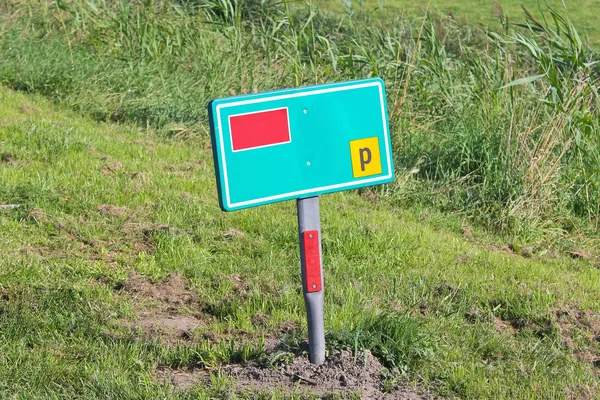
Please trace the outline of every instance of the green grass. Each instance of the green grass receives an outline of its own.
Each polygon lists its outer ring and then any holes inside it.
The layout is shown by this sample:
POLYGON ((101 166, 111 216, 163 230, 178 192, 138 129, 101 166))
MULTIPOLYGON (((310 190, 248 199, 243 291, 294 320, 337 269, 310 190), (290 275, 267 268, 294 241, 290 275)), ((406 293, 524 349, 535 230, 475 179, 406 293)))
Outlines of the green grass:
POLYGON ((207 116, 205 105, 213 98, 277 88, 378 76, 386 81, 395 159, 401 179, 386 192, 399 206, 428 207, 468 217, 474 223, 536 244, 570 235, 594 234, 600 225, 600 130, 598 126, 598 53, 585 45, 572 24, 560 12, 548 10, 544 19, 528 18, 529 27, 518 27, 506 22, 498 33, 430 15, 426 17, 378 16, 363 12, 333 14, 308 5, 256 1, 225 3, 208 0, 184 2, 96 3, 77 1, 54 3, 26 0, 5 5, 0 40, 0 82, 14 89, 42 94, 102 121, 125 121, 160 130, 162 135, 182 137, 206 136, 207 116))
MULTIPOLYGON (((540 1, 530 0, 476 0, 462 1, 440 0, 425 1, 391 0, 365 0, 357 2, 351 2, 356 8, 356 4, 362 4, 366 10, 382 9, 386 12, 395 12, 404 13, 411 16, 418 16, 427 11, 448 15, 460 22, 465 22, 471 25, 481 24, 495 30, 501 30, 500 15, 505 14, 512 23, 524 23, 525 19, 523 14, 522 7, 526 8, 536 16, 540 17, 543 11, 547 11, 547 5, 561 11, 565 6, 569 17, 588 41, 595 46, 600 45, 600 27, 597 23, 596 17, 600 11, 600 4, 597 0, 567 1, 563 4, 561 0, 540 1)), ((340 9, 344 7, 344 1, 323 0, 318 2, 327 8, 340 9)))
MULTIPOLYGON (((156 367, 218 366, 241 357, 260 357, 260 351, 231 348, 218 343, 220 337, 252 342, 258 347, 260 335, 278 336, 278 327, 288 319, 300 326, 295 335, 306 335, 300 282, 295 209, 293 201, 227 214, 218 210, 210 150, 204 137, 183 140, 127 124, 98 123, 36 97, 0 89, 0 151, 6 161, 0 164, 0 204, 20 204, 19 208, 0 210, 0 241, 3 253, 0 272, 0 398, 223 398, 230 390, 227 380, 215 376, 213 388, 198 386, 184 392, 175 392, 155 378, 156 367), (159 281, 176 272, 183 274, 200 302, 191 311, 206 315, 206 324, 178 347, 141 337, 118 322, 136 316, 136 303, 117 288, 133 271, 159 281), (137 236, 126 232, 129 225, 167 224, 170 229, 152 234, 151 248, 136 252, 137 236), (124 217, 107 216, 97 210, 103 204, 124 206, 132 211, 124 217), (243 295, 234 291, 227 276, 238 276, 248 288, 243 295), (267 327, 251 322, 257 311, 268 316, 267 327), (124 168, 103 174, 107 165, 119 162, 124 168)), ((470 398, 563 398, 597 393, 597 370, 589 363, 578 360, 573 353, 584 350, 599 355, 598 343, 583 330, 577 348, 566 348, 562 340, 575 332, 561 331, 555 311, 567 308, 600 312, 600 271, 588 262, 562 258, 528 259, 491 248, 477 229, 469 241, 460 233, 461 221, 432 211, 428 214, 394 209, 391 199, 372 200, 354 191, 325 196, 321 200, 326 291, 325 323, 330 346, 368 347, 408 382, 423 384, 442 395, 470 398), (500 319, 520 325, 514 333, 494 328, 500 319)))
MULTIPOLYGON (((426 386, 442 396, 469 398, 536 398, 597 397, 599 348, 597 328, 577 315, 595 318, 600 310, 597 252, 600 217, 600 143, 597 51, 585 45, 562 11, 546 10, 544 22, 536 11, 527 28, 505 23, 494 32, 444 17, 384 15, 356 7, 353 12, 324 12, 311 6, 273 2, 161 1, 138 2, 30 1, 0 2, 0 129, 0 204, 18 204, 16 208, 0 208, 0 398, 225 398, 232 389, 217 369, 228 362, 262 357, 261 335, 284 340, 295 352, 306 333, 299 272, 295 209, 293 201, 227 214, 218 210, 205 106, 212 98, 275 88, 377 76, 385 79, 398 180, 371 192, 347 192, 321 197, 323 242, 326 270, 326 327, 330 347, 367 347, 395 372, 390 378, 426 386), (199 301, 176 312, 201 316, 203 323, 178 347, 158 336, 145 337, 122 323, 139 317, 141 305, 120 288, 133 271, 158 283, 179 272, 199 301), (208 368, 215 385, 176 393, 156 378, 157 368, 208 368), (584 261, 566 257, 564 250, 586 250, 593 255, 584 261), (105 214, 100 205, 126 206, 121 216, 105 214), (281 325, 298 327, 283 339, 281 325), (527 246, 535 246, 532 258, 525 258, 527 246), (263 324, 255 322, 257 313, 268 316, 263 324), (518 254, 501 250, 509 242, 518 254)), ((577 14, 593 16, 583 9, 569 11, 575 22, 577 14)), ((508 5, 509 22, 520 21, 508 5)))

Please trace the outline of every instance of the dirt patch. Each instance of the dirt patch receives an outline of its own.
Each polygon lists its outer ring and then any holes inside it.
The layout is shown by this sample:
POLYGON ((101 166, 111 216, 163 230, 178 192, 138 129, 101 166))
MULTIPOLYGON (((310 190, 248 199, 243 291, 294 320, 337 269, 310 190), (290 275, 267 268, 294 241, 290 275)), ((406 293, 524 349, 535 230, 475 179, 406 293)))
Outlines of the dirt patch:
POLYGON ((194 300, 193 294, 189 291, 184 277, 179 274, 170 275, 166 282, 154 283, 147 277, 133 273, 123 285, 123 290, 137 300, 146 300, 150 299, 172 305, 178 306, 191 304, 194 300))
POLYGON ((23 104, 19 109, 20 112, 24 114, 30 114, 39 112, 39 108, 34 106, 29 103, 23 103, 23 104))
POLYGON ((295 331, 297 328, 298 330, 298 325, 295 321, 291 320, 287 320, 280 325, 280 331, 283 333, 289 333, 295 331))
POLYGON ((527 258, 532 258, 534 255, 534 250, 532 247, 526 246, 522 246, 516 243, 513 243, 508 245, 508 247, 513 253, 521 256, 527 258))
POLYGON ((135 321, 123 321, 121 325, 131 329, 138 330, 145 336, 162 337, 172 339, 188 339, 192 331, 203 324, 203 321, 191 315, 167 315, 162 313, 150 312, 140 312, 135 321))
POLYGON ((257 312, 251 318, 251 323, 256 326, 265 327, 268 325, 268 322, 270 318, 269 316, 263 313, 257 312))
POLYGON ((7 163, 9 164, 14 162, 15 158, 15 157, 13 154, 9 153, 0 153, 0 162, 7 163))
POLYGON ((492 322, 494 327, 496 331, 500 332, 504 332, 506 331, 512 334, 516 334, 518 331, 512 322, 506 321, 496 317, 493 317, 492 322))
POLYGON ((186 390, 197 385, 210 386, 210 373, 206 370, 192 370, 188 371, 184 370, 161 369, 157 371, 157 375, 156 377, 159 382, 172 386, 176 390, 186 390))
POLYGON ((124 170, 124 167, 122 163, 118 162, 113 162, 115 163, 110 163, 105 165, 102 171, 102 174, 106 176, 114 174, 116 172, 124 170))
POLYGON ((133 247, 139 252, 151 252, 155 244, 154 234, 160 232, 171 232, 178 233, 166 224, 149 224, 145 223, 125 222, 122 227, 123 232, 129 239, 133 241, 133 247))
POLYGON ((102 214, 113 217, 119 217, 119 218, 131 215, 133 212, 132 210, 126 207, 111 205, 105 204, 98 206, 98 211, 102 214))
POLYGON ((570 257, 576 259, 584 259, 586 260, 591 258, 591 254, 589 252, 582 250, 573 250, 571 251, 567 251, 566 254, 570 257))
POLYGON ((232 240, 237 239, 241 239, 245 237, 245 234, 242 232, 234 228, 230 228, 222 235, 227 239, 232 240))
POLYGON ((134 273, 122 285, 123 292, 132 298, 139 307, 136 317, 133 321, 120 321, 120 325, 140 332, 142 336, 155 338, 168 342, 190 339, 192 331, 201 326, 205 325, 201 314, 180 314, 180 308, 192 308, 196 301, 194 294, 188 288, 184 277, 179 274, 172 274, 166 281, 153 283, 149 278, 134 273))
POLYGON ((590 311, 585 311, 574 308, 568 308, 556 311, 556 318, 557 324, 560 330, 563 346, 572 351, 576 358, 585 363, 591 364, 595 369, 600 369, 600 314, 590 311))
MULTIPOLYGON (((300 356, 293 359, 291 363, 274 367, 264 366, 257 362, 252 362, 245 365, 228 365, 220 371, 230 377, 237 393, 270 393, 277 389, 289 393, 322 396, 326 397, 336 394, 344 398, 351 398, 359 394, 361 399, 430 399, 435 398, 430 394, 420 393, 408 387, 384 381, 389 373, 369 351, 359 351, 355 357, 351 351, 343 350, 329 357, 323 365, 317 366, 311 364, 306 356, 300 356)), ((159 380, 170 384, 177 390, 184 390, 196 384, 210 385, 209 375, 206 370, 197 369, 184 371, 178 370, 160 370, 157 375, 159 380)))
POLYGON ((490 252, 498 252, 505 253, 513 255, 515 254, 511 248, 507 245, 503 245, 501 246, 493 244, 489 244, 485 246, 485 249, 490 252))
POLYGON ((52 220, 51 219, 47 213, 43 210, 39 208, 31 208, 28 212, 28 218, 33 221, 37 223, 48 223, 52 220))
POLYGON ((598 371, 597 372, 600 376, 600 313, 589 311, 583 311, 574 306, 556 311, 553 319, 547 321, 547 323, 537 323, 527 320, 503 320, 493 316, 492 323, 497 332, 508 332, 512 334, 516 334, 526 329, 532 329, 538 336, 553 335, 558 328, 563 347, 572 352, 574 357, 584 363, 589 364, 598 371))
MULTIPOLYGON (((145 184, 146 185, 149 181, 149 176, 147 173, 141 172, 135 172, 130 175, 131 179, 132 188, 131 189, 136 192, 141 190, 145 184)), ((126 191, 130 191, 130 189, 127 189, 126 190, 126 191)))
POLYGON ((376 202, 379 201, 379 196, 376 195, 372 190, 367 188, 368 189, 360 190, 359 192, 361 196, 367 199, 372 202, 376 202))
POLYGON ((468 240, 472 240, 473 238, 473 227, 468 225, 466 225, 461 228, 464 238, 468 240))

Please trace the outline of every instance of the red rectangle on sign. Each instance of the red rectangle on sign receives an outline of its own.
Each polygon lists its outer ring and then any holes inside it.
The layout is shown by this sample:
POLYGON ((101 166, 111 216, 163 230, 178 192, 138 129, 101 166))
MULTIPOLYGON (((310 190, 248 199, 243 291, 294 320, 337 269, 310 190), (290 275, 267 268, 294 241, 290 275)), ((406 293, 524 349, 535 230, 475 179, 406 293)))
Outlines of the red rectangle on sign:
POLYGON ((229 116, 229 120, 231 137, 233 151, 237 151, 291 142, 288 111, 287 108, 278 109, 245 114, 229 116))
POLYGON ((318 231, 316 230, 312 230, 303 232, 305 271, 306 292, 310 293, 314 292, 318 292, 322 290, 321 266, 318 231))

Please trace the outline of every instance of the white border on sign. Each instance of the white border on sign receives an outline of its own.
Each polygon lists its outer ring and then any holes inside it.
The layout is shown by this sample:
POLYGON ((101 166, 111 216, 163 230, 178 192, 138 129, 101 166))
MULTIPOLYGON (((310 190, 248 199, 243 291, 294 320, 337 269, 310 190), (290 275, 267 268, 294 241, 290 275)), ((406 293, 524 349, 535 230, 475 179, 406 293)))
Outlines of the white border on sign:
POLYGON ((240 207, 297 196, 317 191, 323 191, 337 189, 389 179, 392 175, 391 160, 391 155, 389 149, 389 133, 386 119, 385 118, 385 100, 383 96, 382 82, 376 81, 362 84, 314 90, 309 92, 304 92, 274 96, 264 98, 243 100, 235 102, 217 105, 216 110, 223 171, 226 204, 229 208, 240 207), (228 182, 227 166, 225 156, 223 135, 221 123, 221 109, 231 107, 286 99, 342 91, 371 87, 376 85, 379 89, 380 105, 382 119, 388 174, 384 176, 359 180, 338 184, 308 189, 281 194, 250 200, 235 203, 231 203, 228 182))
POLYGON ((288 107, 281 107, 279 108, 269 109, 258 111, 251 112, 232 115, 228 116, 229 126, 231 127, 231 118, 234 117, 240 116, 260 113, 272 111, 276 111, 284 109, 286 110, 288 129, 289 140, 284 142, 280 142, 266 145, 247 148, 236 150, 233 147, 233 139, 231 135, 231 129, 230 130, 230 134, 231 148, 232 152, 239 152, 274 146, 286 144, 292 142, 291 135, 290 120, 288 107))

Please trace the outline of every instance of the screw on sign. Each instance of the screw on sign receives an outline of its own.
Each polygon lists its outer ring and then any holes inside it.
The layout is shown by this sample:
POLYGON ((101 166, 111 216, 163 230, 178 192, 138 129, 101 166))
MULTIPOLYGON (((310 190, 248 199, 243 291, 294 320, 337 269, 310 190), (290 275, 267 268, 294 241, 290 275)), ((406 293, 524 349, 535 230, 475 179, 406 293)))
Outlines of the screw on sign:
POLYGON ((296 200, 297 204, 302 283, 307 315, 310 361, 315 364, 322 364, 325 359, 325 348, 323 306, 324 282, 318 195, 386 183, 393 180, 394 176, 384 82, 380 79, 363 80, 281 90, 213 100, 208 106, 219 202, 223 211, 231 211, 288 200, 296 200))

